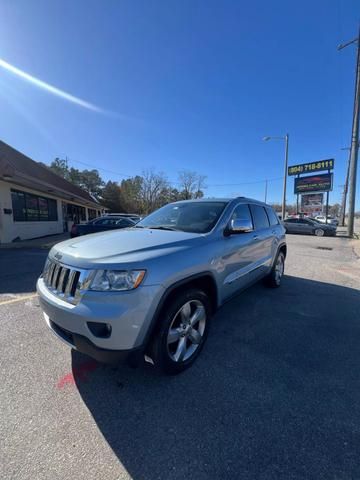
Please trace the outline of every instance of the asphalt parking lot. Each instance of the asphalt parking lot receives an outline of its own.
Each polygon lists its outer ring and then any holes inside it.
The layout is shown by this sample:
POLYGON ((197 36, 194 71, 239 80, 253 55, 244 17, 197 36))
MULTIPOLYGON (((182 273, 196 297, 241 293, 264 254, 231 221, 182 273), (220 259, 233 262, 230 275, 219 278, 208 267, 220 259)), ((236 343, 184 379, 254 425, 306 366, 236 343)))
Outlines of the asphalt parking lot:
POLYGON ((194 367, 178 377, 162 377, 155 374, 151 366, 139 369, 105 367, 73 351, 55 339, 45 326, 34 291, 35 280, 41 270, 47 252, 43 250, 0 250, 0 373, 0 443, 1 479, 106 479, 165 480, 180 479, 306 479, 347 480, 360 478, 360 260, 348 239, 288 236, 289 253, 282 288, 270 291, 261 284, 255 285, 222 308, 214 319, 207 345, 194 367))

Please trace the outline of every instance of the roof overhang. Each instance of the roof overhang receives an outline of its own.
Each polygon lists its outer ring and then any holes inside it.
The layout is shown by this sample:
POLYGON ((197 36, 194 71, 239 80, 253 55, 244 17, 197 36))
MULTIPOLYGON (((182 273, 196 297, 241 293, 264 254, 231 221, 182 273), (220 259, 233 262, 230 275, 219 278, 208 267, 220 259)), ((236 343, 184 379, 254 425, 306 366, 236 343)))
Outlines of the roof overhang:
POLYGON ((4 165, 0 165, 0 180, 13 184, 14 186, 21 186, 54 196, 59 197, 66 201, 78 203, 82 205, 97 209, 102 208, 101 203, 88 201, 81 197, 71 192, 68 192, 55 186, 36 179, 19 172, 12 168, 8 163, 4 165))

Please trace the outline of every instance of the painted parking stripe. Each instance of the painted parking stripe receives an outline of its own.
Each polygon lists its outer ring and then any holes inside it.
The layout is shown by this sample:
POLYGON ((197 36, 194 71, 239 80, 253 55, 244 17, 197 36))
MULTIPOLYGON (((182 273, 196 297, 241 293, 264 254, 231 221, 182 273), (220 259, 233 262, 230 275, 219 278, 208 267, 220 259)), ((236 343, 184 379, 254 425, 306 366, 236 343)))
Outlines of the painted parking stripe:
POLYGON ((16 303, 22 301, 31 299, 37 297, 37 295, 35 292, 34 294, 26 296, 19 297, 14 299, 2 301, 0 301, 0 306, 9 304, 16 303))

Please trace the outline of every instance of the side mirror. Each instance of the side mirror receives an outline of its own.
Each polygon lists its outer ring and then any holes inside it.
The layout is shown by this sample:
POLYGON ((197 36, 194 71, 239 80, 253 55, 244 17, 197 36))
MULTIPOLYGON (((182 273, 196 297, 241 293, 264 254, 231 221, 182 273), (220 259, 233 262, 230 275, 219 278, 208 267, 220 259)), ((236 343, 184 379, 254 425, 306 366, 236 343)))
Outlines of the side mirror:
POLYGON ((234 234, 238 234, 245 233, 253 231, 253 226, 251 220, 247 219, 235 219, 231 220, 230 225, 225 229, 224 234, 225 236, 229 236, 234 234))

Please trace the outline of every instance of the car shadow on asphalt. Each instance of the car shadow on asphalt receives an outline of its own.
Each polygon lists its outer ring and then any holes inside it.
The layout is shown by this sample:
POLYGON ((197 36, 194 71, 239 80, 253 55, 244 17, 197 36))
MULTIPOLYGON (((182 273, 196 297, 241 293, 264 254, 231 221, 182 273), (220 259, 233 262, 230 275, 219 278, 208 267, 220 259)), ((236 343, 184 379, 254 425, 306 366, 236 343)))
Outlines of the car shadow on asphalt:
POLYGON ((77 352, 72 352, 73 375, 79 392, 103 436, 134 480, 177 479, 282 479, 359 478, 360 412, 359 394, 360 390, 360 291, 285 275, 281 289, 269 290, 258 283, 221 308, 214 318, 207 344, 194 366, 179 376, 159 376, 151 366, 135 369, 100 366, 88 378, 78 374, 88 358, 77 352))

